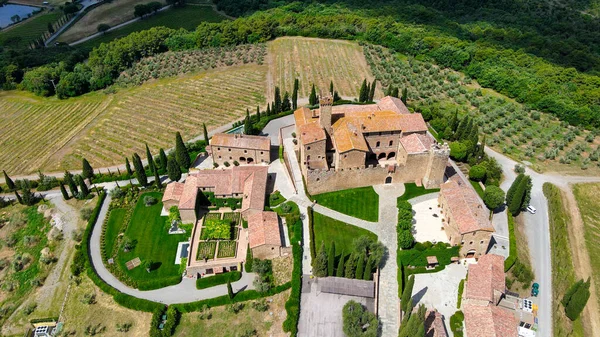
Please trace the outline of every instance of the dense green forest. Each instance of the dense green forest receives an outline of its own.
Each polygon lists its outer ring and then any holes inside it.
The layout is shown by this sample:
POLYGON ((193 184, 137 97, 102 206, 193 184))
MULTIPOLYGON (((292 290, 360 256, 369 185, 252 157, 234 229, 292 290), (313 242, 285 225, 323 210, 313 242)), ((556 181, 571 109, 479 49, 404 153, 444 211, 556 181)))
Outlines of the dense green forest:
MULTIPOLYGON (((552 113, 569 123, 589 127, 600 127, 600 27, 598 19, 582 14, 583 2, 573 2, 570 7, 553 7, 544 2, 514 2, 498 0, 483 3, 467 0, 454 2, 446 1, 427 2, 419 0, 370 1, 344 0, 329 4, 272 2, 263 0, 248 1, 216 0, 218 8, 234 15, 247 15, 234 21, 201 24, 195 32, 179 31, 163 28, 137 33, 101 46, 89 53, 89 63, 76 65, 72 62, 53 64, 25 73, 20 87, 42 95, 72 96, 109 86, 120 73, 142 57, 166 51, 220 46, 267 41, 278 36, 295 35, 356 40, 382 45, 396 51, 458 70, 477 80, 483 86, 492 88, 515 99, 530 108, 552 113), (59 84, 54 88, 51 80, 59 84)), ((7 87, 14 87, 21 80, 15 75, 8 76, 5 65, 0 73, 0 83, 7 87)), ((28 65, 13 63, 7 64, 15 74, 28 65)), ((74 54, 69 60, 76 60, 80 55, 74 54)))

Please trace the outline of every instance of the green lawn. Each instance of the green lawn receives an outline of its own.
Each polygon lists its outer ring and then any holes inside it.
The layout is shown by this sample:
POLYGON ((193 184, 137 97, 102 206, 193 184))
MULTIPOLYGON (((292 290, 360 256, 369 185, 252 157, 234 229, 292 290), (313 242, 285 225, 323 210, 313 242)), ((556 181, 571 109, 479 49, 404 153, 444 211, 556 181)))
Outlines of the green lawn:
POLYGON ((335 241, 335 246, 336 254, 341 254, 342 250, 344 251, 346 256, 353 251, 353 241, 360 236, 367 236, 376 241, 377 239, 377 235, 364 229, 327 217, 316 212, 313 212, 313 225, 315 244, 315 249, 318 251, 324 242, 328 252, 332 241, 335 241))
POLYGON ((138 242, 133 250, 125 253, 120 251, 117 259, 120 266, 127 275, 137 282, 140 289, 158 288, 178 283, 180 279, 180 265, 174 265, 178 243, 187 239, 190 234, 169 235, 165 217, 161 217, 162 201, 146 208, 143 200, 145 196, 152 196, 158 200, 162 200, 162 192, 150 192, 140 195, 132 215, 125 236, 138 242), (128 271, 124 263, 137 257, 141 259, 142 265, 128 271), (149 274, 143 266, 144 262, 149 260, 153 262, 152 270, 149 274))
POLYGON ((149 29, 156 26, 163 26, 175 29, 183 28, 187 30, 195 30, 198 25, 203 22, 220 22, 226 18, 216 12, 210 6, 188 5, 183 7, 168 9, 144 19, 125 26, 119 29, 106 33, 106 34, 77 45, 76 47, 85 51, 89 51, 102 43, 106 43, 118 38, 123 37, 135 32, 149 29))
POLYGON ((45 11, 36 15, 17 25, 12 28, 8 28, 0 31, 0 45, 4 45, 14 47, 28 47, 30 41, 34 40, 42 36, 42 34, 48 30, 48 23, 54 23, 64 15, 59 9, 52 12, 45 11))
POLYGON ((314 195, 313 197, 317 202, 318 204, 345 214, 365 220, 374 222, 378 221, 379 203, 379 196, 372 187, 364 187, 362 188, 351 189, 314 195))
POLYGON ((469 181, 470 183, 473 187, 477 193, 482 199, 483 197, 484 191, 482 187, 480 186, 479 182, 474 181, 470 180, 469 181))
POLYGON ((121 230, 123 226, 123 222, 127 214, 127 210, 122 208, 115 208, 111 210, 110 215, 106 223, 106 227, 104 233, 104 251, 106 255, 105 257, 108 258, 112 257, 115 248, 114 246, 116 242, 117 237, 121 230))
POLYGON ((425 189, 423 186, 419 187, 414 183, 405 183, 405 192, 401 197, 400 195, 399 200, 409 200, 413 198, 431 193, 439 192, 439 189, 425 189))

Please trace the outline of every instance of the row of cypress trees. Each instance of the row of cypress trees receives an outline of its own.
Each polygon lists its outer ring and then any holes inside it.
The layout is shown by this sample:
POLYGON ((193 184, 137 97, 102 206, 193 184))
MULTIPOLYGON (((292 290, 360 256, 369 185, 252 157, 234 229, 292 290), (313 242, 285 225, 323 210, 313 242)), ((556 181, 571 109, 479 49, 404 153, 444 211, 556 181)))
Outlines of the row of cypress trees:
POLYGON ((336 266, 336 257, 335 242, 332 242, 329 250, 327 253, 324 242, 314 262, 313 274, 318 277, 323 277, 332 276, 367 280, 371 280, 375 262, 372 258, 367 257, 365 253, 351 254, 346 258, 345 254, 343 250, 337 263, 337 268, 333 268, 336 266))

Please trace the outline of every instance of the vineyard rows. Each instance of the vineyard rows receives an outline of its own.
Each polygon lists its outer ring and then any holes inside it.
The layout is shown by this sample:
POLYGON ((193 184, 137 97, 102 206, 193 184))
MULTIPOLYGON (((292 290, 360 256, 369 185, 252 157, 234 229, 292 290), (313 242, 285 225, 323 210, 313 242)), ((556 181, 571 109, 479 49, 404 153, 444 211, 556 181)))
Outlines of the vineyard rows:
MULTIPOLYGON (((360 86, 365 78, 371 82, 374 78, 366 61, 361 47, 355 42, 294 37, 286 37, 277 39, 269 43, 270 70, 274 84, 282 89, 282 93, 287 91, 291 94, 295 77, 299 79, 299 97, 308 97, 313 83, 317 88, 317 95, 319 90, 324 92, 329 89, 330 81, 333 81, 335 88, 343 98, 353 98, 358 97, 360 86)), ((381 88, 377 88, 375 98, 381 98, 382 94, 381 88)))

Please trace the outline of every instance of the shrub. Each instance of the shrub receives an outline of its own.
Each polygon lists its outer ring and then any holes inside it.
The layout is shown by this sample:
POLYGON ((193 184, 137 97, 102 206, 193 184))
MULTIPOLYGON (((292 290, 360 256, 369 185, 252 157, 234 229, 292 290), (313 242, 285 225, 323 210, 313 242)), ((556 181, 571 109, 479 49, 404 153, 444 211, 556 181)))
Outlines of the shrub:
POLYGON ((87 221, 89 220, 93 211, 91 208, 82 208, 80 212, 80 216, 82 220, 87 221))
POLYGON ((494 210, 501 206, 504 202, 505 198, 505 193, 501 188, 491 185, 493 186, 487 186, 484 192, 483 200, 486 205, 490 210, 494 210))
POLYGON ((240 280, 242 276, 241 272, 237 271, 233 271, 228 273, 218 274, 213 276, 205 277, 197 279, 196 284, 196 289, 203 289, 227 283, 228 282, 234 282, 240 280))
POLYGON ((239 313, 244 308, 244 304, 242 303, 236 302, 227 306, 227 311, 228 311, 235 314, 239 313))
POLYGON ((228 161, 226 161, 223 163, 225 167, 229 167, 230 165, 228 161))
POLYGON ((584 283, 582 279, 569 288, 565 294, 561 302, 565 308, 565 313, 568 318, 573 321, 577 319, 580 315, 584 308, 590 296, 590 290, 589 292, 590 282, 590 278, 584 283))
POLYGON ((148 196, 144 196, 144 203, 146 207, 152 206, 153 205, 157 203, 157 199, 151 196, 147 195, 148 196))
POLYGON ((370 312, 361 304, 353 300, 351 300, 345 304, 342 311, 343 321, 343 328, 344 334, 348 337, 357 337, 361 336, 376 337, 379 331, 379 322, 376 316, 370 312))
POLYGON ((83 295, 83 296, 80 300, 81 303, 90 305, 96 303, 96 297, 95 293, 91 292, 92 293, 87 293, 83 295))
POLYGON ((486 173, 486 169, 484 166, 480 165, 473 165, 469 171, 469 179, 476 181, 483 181, 485 178, 486 173))
POLYGON ((460 309, 461 305, 463 292, 464 290, 465 281, 466 280, 462 279, 459 284, 458 290, 457 307, 458 308, 460 309))
POLYGON ((457 311, 455 314, 450 317, 450 327, 455 337, 461 337, 465 334, 463 334, 463 329, 464 315, 462 311, 457 311))
POLYGON ((403 230, 399 232, 398 237, 398 244, 400 248, 405 249, 410 249, 412 246, 414 242, 414 238, 410 230, 403 230))
POLYGON ((264 312, 268 310, 269 309, 269 305, 267 303, 264 299, 259 299, 259 300, 252 302, 252 308, 260 312, 264 312))
POLYGON ((37 304, 35 303, 31 303, 27 305, 26 305, 23 311, 26 314, 24 315, 29 315, 34 312, 37 307, 37 304))

